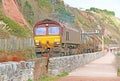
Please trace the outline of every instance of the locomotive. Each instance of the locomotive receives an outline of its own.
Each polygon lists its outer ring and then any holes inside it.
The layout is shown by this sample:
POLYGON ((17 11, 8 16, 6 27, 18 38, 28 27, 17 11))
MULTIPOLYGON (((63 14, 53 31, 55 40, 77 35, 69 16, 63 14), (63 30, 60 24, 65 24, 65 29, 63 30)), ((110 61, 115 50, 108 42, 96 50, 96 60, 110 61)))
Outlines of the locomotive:
POLYGON ((65 56, 75 54, 80 54, 86 52, 91 52, 98 51, 96 50, 99 48, 95 47, 95 42, 93 46, 93 44, 93 40, 91 40, 92 42, 88 41, 87 41, 83 43, 81 39, 81 31, 78 29, 73 28, 65 26, 60 24, 59 22, 48 19, 46 19, 41 21, 40 21, 36 23, 33 29, 34 35, 34 37, 35 49, 37 53, 39 52, 44 55, 45 54, 47 53, 48 54, 51 56, 65 56), (90 47, 91 46, 93 47, 90 47))

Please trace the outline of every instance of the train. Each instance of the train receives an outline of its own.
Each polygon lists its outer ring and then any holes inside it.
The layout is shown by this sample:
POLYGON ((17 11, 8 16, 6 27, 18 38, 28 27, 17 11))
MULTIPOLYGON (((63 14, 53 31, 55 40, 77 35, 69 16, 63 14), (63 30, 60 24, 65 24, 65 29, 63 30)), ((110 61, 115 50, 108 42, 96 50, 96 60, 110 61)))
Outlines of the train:
POLYGON ((83 35, 80 29, 76 29, 73 27, 69 27, 62 24, 56 21, 49 19, 43 19, 45 20, 38 21, 34 26, 33 31, 34 35, 34 39, 35 49, 36 53, 40 53, 41 55, 48 54, 49 54, 50 57, 59 56, 65 56, 78 54, 87 53, 96 52, 101 50, 101 46, 100 48, 98 44, 101 42, 101 41, 94 36, 92 37, 86 35, 84 40, 83 39, 83 35))

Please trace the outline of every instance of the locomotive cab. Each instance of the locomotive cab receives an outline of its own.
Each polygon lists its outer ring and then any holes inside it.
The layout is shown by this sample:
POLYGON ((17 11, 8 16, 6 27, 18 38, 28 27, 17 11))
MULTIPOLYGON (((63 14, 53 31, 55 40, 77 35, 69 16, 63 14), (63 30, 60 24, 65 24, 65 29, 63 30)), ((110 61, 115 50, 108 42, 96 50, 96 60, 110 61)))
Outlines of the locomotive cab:
POLYGON ((62 28, 59 24, 58 22, 57 24, 57 22, 46 19, 47 20, 43 20, 43 21, 37 23, 34 28, 34 39, 36 51, 45 52, 50 52, 51 50, 54 51, 58 51, 60 50, 56 48, 59 47, 61 43, 62 28))

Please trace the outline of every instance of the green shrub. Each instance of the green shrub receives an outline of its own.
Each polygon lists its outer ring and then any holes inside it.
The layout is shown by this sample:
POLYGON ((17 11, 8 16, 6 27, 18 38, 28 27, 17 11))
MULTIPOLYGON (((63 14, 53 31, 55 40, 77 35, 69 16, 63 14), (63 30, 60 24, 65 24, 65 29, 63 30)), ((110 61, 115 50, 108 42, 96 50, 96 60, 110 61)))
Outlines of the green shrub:
POLYGON ((54 14, 55 17, 59 19, 69 23, 73 23, 74 22, 74 18, 73 15, 62 6, 57 6, 59 7, 56 7, 55 11, 58 12, 55 16, 54 14))
POLYGON ((25 53, 24 54, 26 58, 31 59, 32 59, 36 58, 35 49, 33 48, 29 48, 25 50, 24 49, 25 53))
POLYGON ((39 81, 51 81, 55 80, 55 77, 51 76, 46 76, 42 77, 39 81))
POLYGON ((109 15, 115 16, 115 12, 111 11, 105 9, 103 10, 93 7, 89 8, 91 9, 86 9, 86 11, 91 11, 99 13, 102 12, 109 15))
POLYGON ((119 67, 117 71, 120 72, 120 68, 119 67))
POLYGON ((52 8, 50 0, 38 0, 39 9, 40 8, 47 8, 50 12, 52 9, 52 8))
POLYGON ((68 72, 64 72, 62 73, 61 73, 55 76, 46 76, 42 77, 39 81, 54 81, 59 78, 64 77, 68 75, 68 72))
POLYGON ((118 68, 117 71, 117 76, 120 77, 120 68, 118 68))
POLYGON ((27 0, 26 2, 25 0, 25 6, 29 8, 30 9, 32 9, 32 7, 27 0))
MULTIPOLYGON (((120 56, 120 52, 118 52, 117 55, 120 56)), ((119 71, 120 73, 120 68, 119 71)))
POLYGON ((30 79, 26 80, 29 81, 33 81, 30 79))
POLYGON ((68 72, 64 71, 63 73, 56 75, 59 77, 63 77, 68 75, 68 72))
POLYGON ((29 23, 32 27, 33 25, 34 18, 34 14, 35 12, 33 10, 33 8, 31 4, 30 5, 30 1, 26 0, 24 3, 23 9, 24 7, 23 13, 26 19, 29 23))

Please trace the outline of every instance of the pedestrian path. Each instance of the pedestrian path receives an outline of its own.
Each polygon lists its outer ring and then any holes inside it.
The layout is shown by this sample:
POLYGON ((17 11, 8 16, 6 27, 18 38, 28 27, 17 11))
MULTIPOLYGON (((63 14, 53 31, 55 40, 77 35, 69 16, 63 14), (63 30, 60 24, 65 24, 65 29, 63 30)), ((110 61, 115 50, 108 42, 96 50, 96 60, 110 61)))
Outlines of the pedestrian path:
POLYGON ((107 53, 104 57, 98 59, 90 63, 85 65, 82 67, 78 68, 70 73, 69 76, 91 76, 106 77, 117 77, 116 61, 115 55, 111 53, 107 53))
POLYGON ((115 55, 111 53, 107 53, 106 55, 94 61, 90 62, 90 63, 76 69, 69 73, 70 74, 66 77, 58 80, 59 81, 120 81, 120 78, 118 77, 117 76, 117 70, 116 63, 116 59, 115 55))

